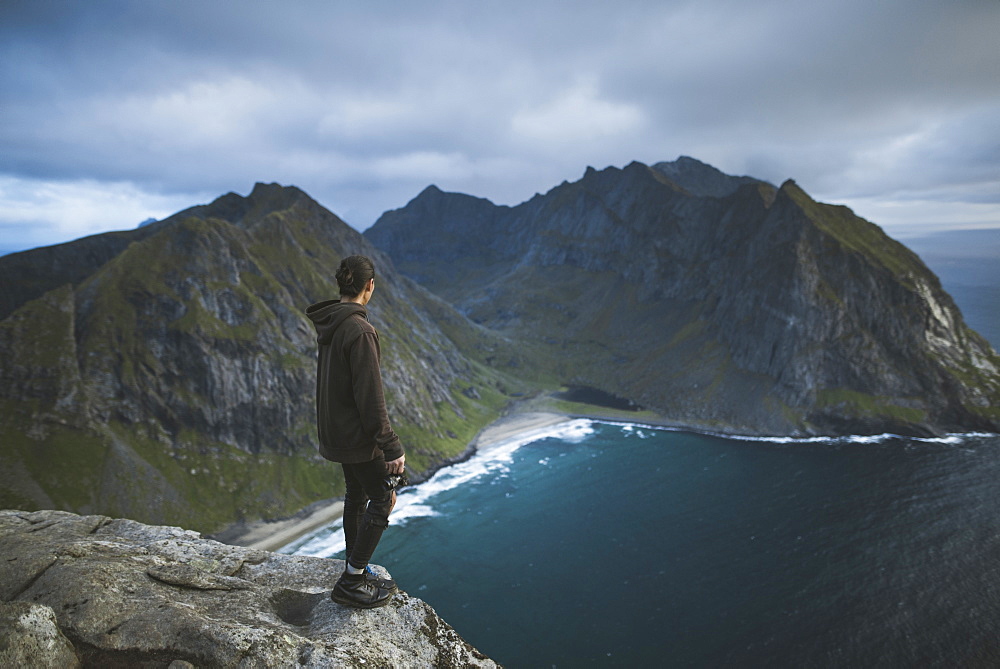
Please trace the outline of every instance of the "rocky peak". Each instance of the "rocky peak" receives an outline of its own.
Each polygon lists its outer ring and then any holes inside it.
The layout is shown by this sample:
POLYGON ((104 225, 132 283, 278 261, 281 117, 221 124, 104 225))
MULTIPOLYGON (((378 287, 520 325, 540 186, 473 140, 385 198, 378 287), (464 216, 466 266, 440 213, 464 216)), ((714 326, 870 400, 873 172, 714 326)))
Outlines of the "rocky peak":
POLYGON ((206 220, 212 217, 242 226, 246 226, 272 213, 284 211, 299 207, 320 207, 317 203, 299 188, 292 186, 285 186, 275 183, 266 184, 259 182, 254 185, 250 194, 245 197, 232 192, 226 194, 206 205, 199 205, 180 211, 163 222, 183 220, 190 217, 206 220))
POLYGON ((436 184, 430 184, 410 203, 426 199, 430 199, 438 197, 444 193, 436 184))
POLYGON ((462 242, 484 236, 494 236, 498 232, 494 229, 498 214, 508 208, 496 205, 487 199, 459 193, 447 193, 432 185, 426 188, 403 208, 385 212, 365 234, 366 238, 395 262, 395 257, 407 257, 406 246, 421 245, 426 262, 409 266, 408 273, 423 280, 453 281, 456 275, 452 273, 454 264, 463 265, 468 262, 489 265, 502 261, 507 263, 511 258, 508 244, 490 248, 462 242), (423 222, 434 220, 436 225, 428 227, 423 222))
POLYGON ((759 184, 766 183, 754 178, 746 176, 730 176, 712 166, 687 156, 682 156, 671 162, 662 162, 654 164, 652 168, 664 175, 694 195, 712 197, 725 197, 734 193, 742 186, 748 184, 759 184))
MULTIPOLYGON (((223 220, 241 227, 273 213, 297 207, 315 212, 326 211, 299 188, 258 183, 247 198, 232 192, 221 196, 209 204, 191 207, 160 221, 154 221, 133 230, 92 235, 71 242, 19 252, 0 257, 0 282, 5 288, 0 294, 0 319, 4 318, 24 303, 41 296, 49 290, 67 284, 77 285, 123 252, 132 243, 141 241, 189 218, 223 220)), ((327 212, 328 216, 339 221, 335 216, 327 212)))

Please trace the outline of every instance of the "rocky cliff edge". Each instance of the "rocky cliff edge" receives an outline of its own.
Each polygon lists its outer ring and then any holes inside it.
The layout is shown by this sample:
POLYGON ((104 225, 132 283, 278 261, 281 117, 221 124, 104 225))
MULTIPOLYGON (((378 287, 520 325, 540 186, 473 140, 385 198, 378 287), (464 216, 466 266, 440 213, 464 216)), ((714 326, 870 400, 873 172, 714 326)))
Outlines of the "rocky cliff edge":
POLYGON ((329 591, 343 569, 343 561, 277 554, 222 544, 181 529, 95 515, 82 516, 60 511, 0 511, 0 666, 272 667, 497 666, 466 642, 424 602, 400 591, 389 606, 367 611, 344 608, 330 601, 329 591))

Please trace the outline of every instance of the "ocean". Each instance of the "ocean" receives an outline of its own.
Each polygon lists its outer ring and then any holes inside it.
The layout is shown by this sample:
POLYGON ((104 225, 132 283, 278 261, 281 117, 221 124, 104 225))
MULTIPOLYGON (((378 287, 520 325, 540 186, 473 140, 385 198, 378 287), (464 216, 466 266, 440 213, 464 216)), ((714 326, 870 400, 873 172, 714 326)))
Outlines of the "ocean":
MULTIPOLYGON (((621 423, 579 419, 497 445, 404 491, 373 561, 388 568, 403 589, 425 600, 471 644, 508 667, 955 667, 1000 666, 1000 436, 968 434, 928 440, 884 436, 817 440, 742 440, 621 423)), ((284 552, 342 558, 342 531, 336 523, 285 547, 284 552)), ((990 314, 980 314, 979 330, 996 345, 999 332, 988 331, 990 314)))
MULTIPOLYGON (((650 666, 998 666, 1000 655, 1000 437, 968 436, 922 441, 888 437, 804 442, 744 441, 624 424, 577 420, 526 439, 509 442, 441 472, 426 483, 405 491, 374 560, 387 567, 404 589, 425 600, 473 645, 509 667, 650 666)), ((286 553, 342 557, 342 533, 336 525, 289 546, 286 553)))

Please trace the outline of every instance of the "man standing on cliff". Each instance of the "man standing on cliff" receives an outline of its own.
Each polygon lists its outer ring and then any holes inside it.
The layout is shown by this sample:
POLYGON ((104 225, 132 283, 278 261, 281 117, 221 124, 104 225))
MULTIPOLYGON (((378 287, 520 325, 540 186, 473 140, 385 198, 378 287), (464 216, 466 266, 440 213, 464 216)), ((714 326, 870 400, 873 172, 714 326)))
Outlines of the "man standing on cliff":
POLYGON ((374 608, 388 604, 397 587, 394 581, 378 577, 370 571, 369 561, 388 523, 388 516, 396 501, 395 488, 405 469, 405 456, 399 439, 392 429, 388 419, 380 372, 380 346, 377 332, 369 322, 366 307, 375 289, 375 273, 372 261, 365 256, 351 256, 343 259, 336 274, 341 300, 328 300, 311 305, 306 310, 318 333, 317 418, 321 456, 342 465, 346 486, 343 521, 346 544, 346 568, 330 595, 335 602, 356 608, 374 608))

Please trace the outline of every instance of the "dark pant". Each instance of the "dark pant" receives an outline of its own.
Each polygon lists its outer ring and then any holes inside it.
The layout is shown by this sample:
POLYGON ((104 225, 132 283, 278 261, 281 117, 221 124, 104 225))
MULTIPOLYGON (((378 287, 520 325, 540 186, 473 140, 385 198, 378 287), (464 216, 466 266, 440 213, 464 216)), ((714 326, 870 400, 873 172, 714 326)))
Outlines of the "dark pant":
POLYGON ((384 458, 380 455, 370 462, 353 464, 342 464, 346 485, 344 506, 343 525, 345 533, 347 560, 353 568, 362 569, 367 566, 384 530, 388 525, 388 516, 395 502, 394 491, 386 487, 384 480, 387 474, 387 470, 384 458))

